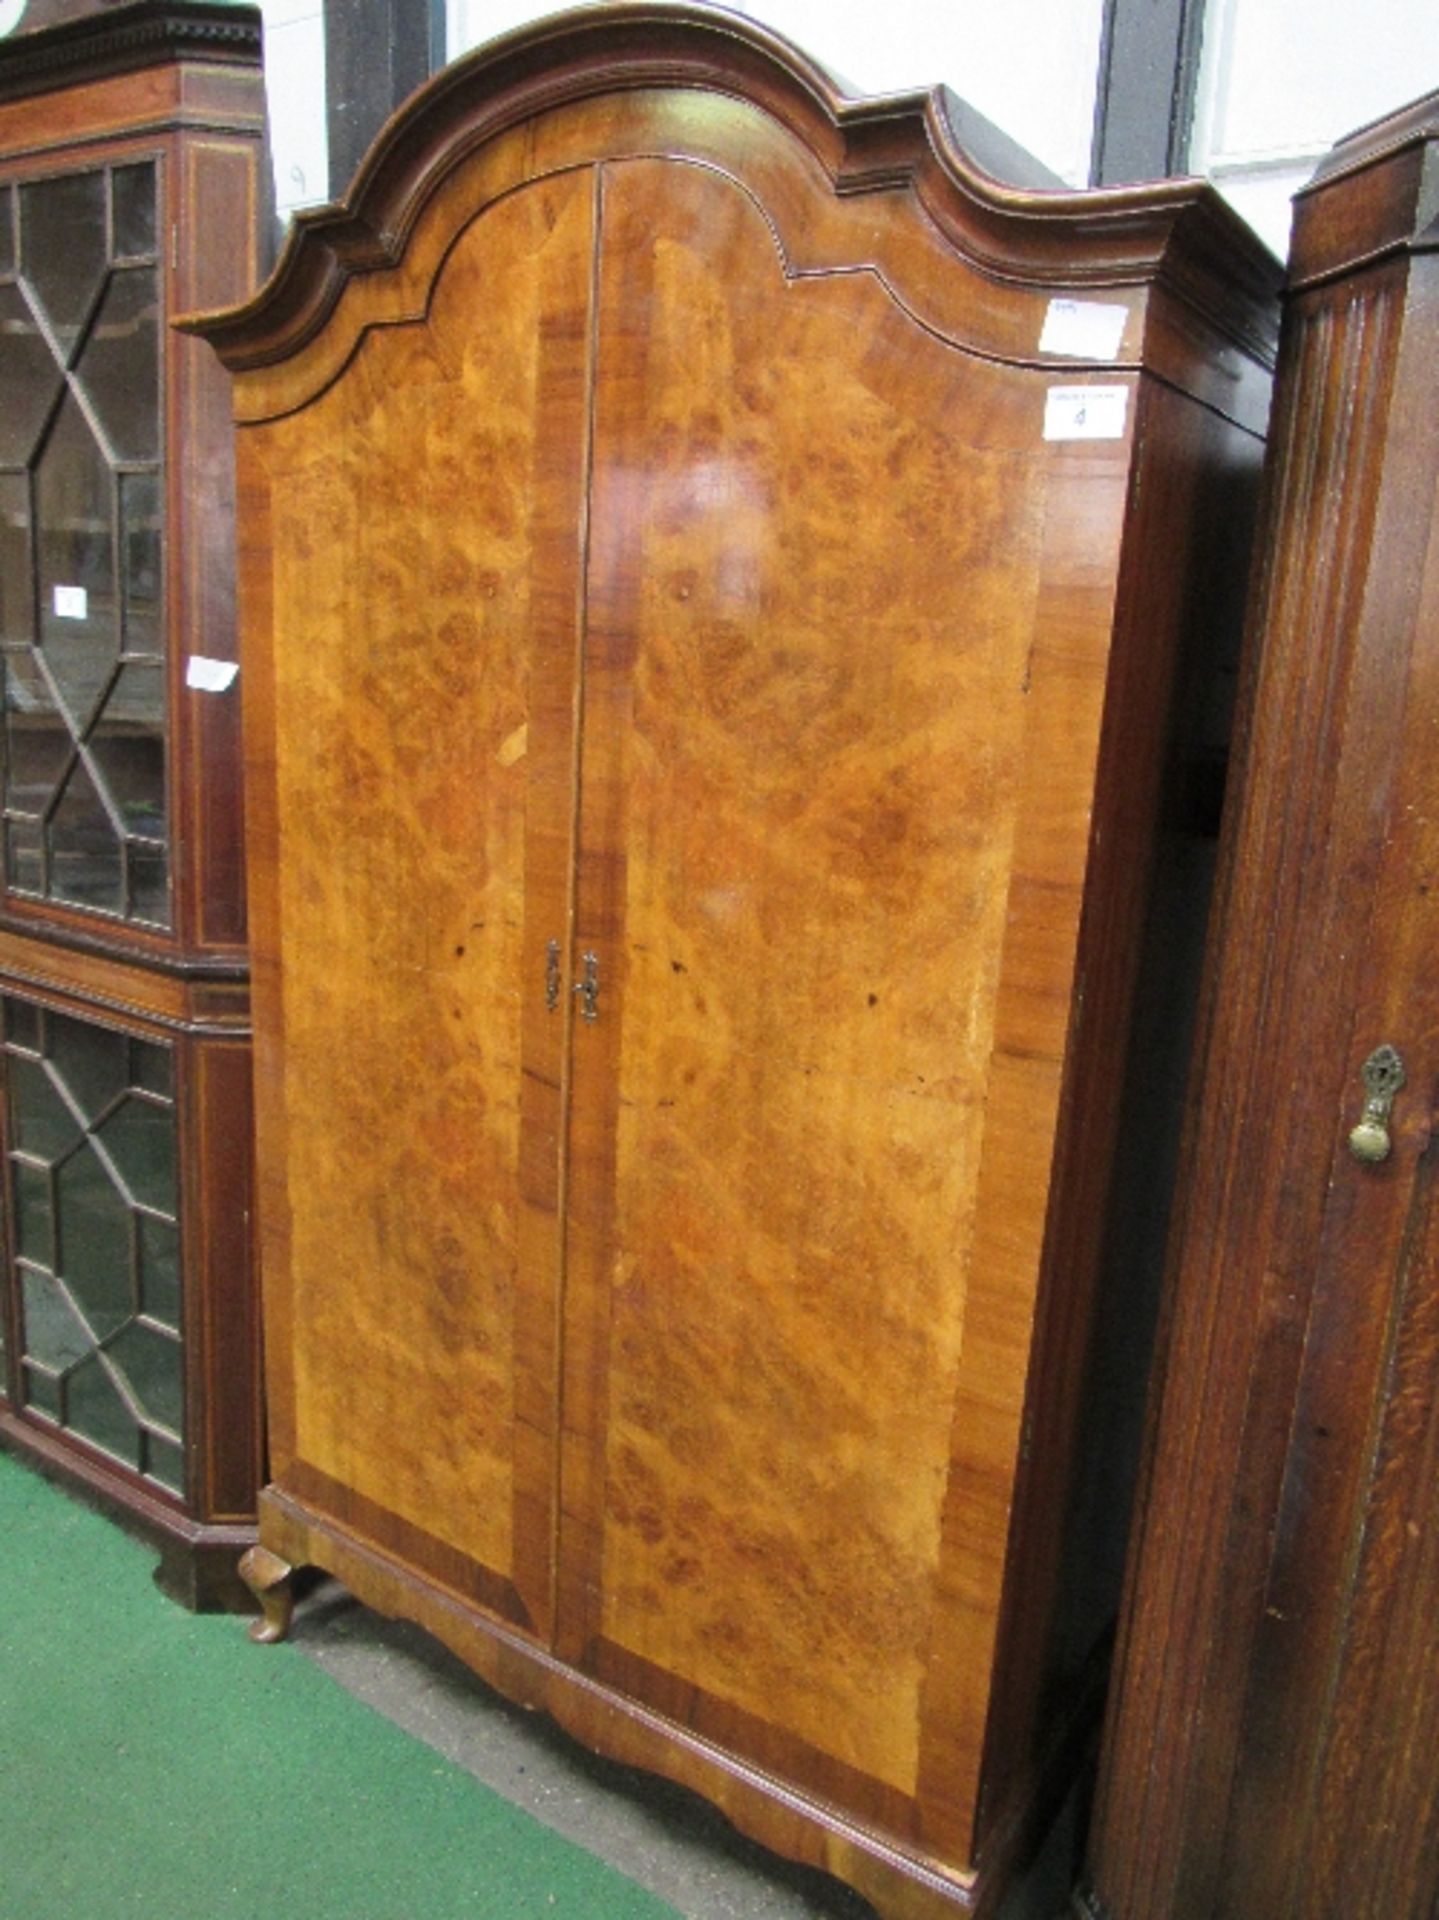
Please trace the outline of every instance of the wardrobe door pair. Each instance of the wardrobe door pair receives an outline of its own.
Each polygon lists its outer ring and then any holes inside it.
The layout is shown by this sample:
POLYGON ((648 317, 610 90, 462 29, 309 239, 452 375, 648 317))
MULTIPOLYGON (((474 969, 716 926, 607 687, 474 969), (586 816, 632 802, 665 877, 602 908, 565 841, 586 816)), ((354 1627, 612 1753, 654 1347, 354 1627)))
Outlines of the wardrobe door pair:
MULTIPOLYGON (((555 1647, 566 1661, 786 1779, 905 1835, 948 1837, 975 1792, 1003 1575, 1009 1484, 1059 1087, 1108 641, 1106 593, 1119 540, 1128 449, 1117 440, 1079 456, 1036 439, 1043 379, 960 348, 965 283, 931 275, 923 325, 875 272, 790 269, 784 233, 756 195, 712 166, 636 156, 551 172, 415 242, 420 310, 366 327, 327 384, 249 447, 251 570, 275 592, 273 695, 255 730, 261 813, 262 1153, 268 1243, 275 1486, 387 1555, 555 1647)), ((773 183, 787 219, 802 218, 811 182, 798 167, 773 183)))

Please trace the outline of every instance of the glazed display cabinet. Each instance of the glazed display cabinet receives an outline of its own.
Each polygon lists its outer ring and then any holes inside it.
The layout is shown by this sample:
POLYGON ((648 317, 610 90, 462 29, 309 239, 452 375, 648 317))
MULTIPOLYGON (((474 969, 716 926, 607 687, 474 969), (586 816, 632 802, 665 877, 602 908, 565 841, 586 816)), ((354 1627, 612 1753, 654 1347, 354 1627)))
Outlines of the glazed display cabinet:
POLYGON ((245 292, 255 281, 262 115, 258 16, 251 8, 140 2, 0 42, 0 774, 3 790, 3 892, 0 902, 5 1239, 0 1432, 11 1447, 76 1482, 160 1543, 163 1584, 197 1605, 232 1599, 234 1555, 250 1535, 261 1470, 256 1323, 250 1249, 250 1062, 233 552, 233 452, 224 387, 207 355, 169 329, 174 312, 245 292))

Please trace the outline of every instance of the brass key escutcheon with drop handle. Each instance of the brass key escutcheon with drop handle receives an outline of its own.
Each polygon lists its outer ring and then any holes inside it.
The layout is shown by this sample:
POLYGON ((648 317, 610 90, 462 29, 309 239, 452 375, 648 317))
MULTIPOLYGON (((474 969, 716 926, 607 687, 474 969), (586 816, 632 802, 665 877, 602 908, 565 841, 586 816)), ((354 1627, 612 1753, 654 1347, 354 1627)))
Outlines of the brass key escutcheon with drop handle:
POLYGON ((597 1002, 600 988, 598 975, 599 963, 597 953, 587 950, 582 957, 584 971, 582 979, 574 985, 573 992, 581 998, 580 1015, 586 1022, 593 1022, 598 1019, 597 1002))
POLYGON ((1365 1164, 1377 1164, 1388 1157, 1392 1145, 1388 1123, 1394 1099, 1405 1083, 1406 1075, 1401 1058, 1393 1046, 1381 1045, 1371 1054, 1361 1070, 1367 1096, 1360 1119, 1348 1135, 1349 1148, 1354 1157, 1365 1164))

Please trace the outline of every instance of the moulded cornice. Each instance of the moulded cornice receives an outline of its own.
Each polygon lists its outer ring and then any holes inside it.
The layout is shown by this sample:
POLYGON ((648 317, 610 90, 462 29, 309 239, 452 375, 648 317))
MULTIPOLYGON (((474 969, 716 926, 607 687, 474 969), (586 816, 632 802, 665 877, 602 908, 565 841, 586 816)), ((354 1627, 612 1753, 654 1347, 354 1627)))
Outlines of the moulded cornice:
POLYGON ((250 302, 222 313, 192 316, 180 324, 208 339, 232 371, 269 364, 292 355, 319 331, 351 277, 396 266, 424 203, 450 171, 485 142, 537 115, 599 95, 638 89, 701 89, 736 96, 762 107, 808 147, 843 196, 897 189, 912 191, 959 255, 992 279, 1024 286, 1091 288, 1163 285, 1256 359, 1272 364, 1279 265, 1205 182, 1181 180, 1082 192, 1033 184, 1045 174, 1030 162, 1028 184, 1006 184, 991 168, 1012 171, 1028 157, 945 89, 860 99, 782 37, 740 14, 683 0, 614 0, 549 17, 495 40, 443 70, 386 123, 342 203, 300 213, 270 280, 250 302))
POLYGON ((261 17, 257 7, 214 0, 133 0, 133 4, 110 8, 0 42, 0 102, 64 87, 70 87, 178 58, 259 64, 261 57, 261 17))
POLYGON ((1439 93, 1435 91, 1354 132, 1337 143, 1296 198, 1290 281, 1291 290, 1301 290, 1390 257, 1439 249, 1439 93))

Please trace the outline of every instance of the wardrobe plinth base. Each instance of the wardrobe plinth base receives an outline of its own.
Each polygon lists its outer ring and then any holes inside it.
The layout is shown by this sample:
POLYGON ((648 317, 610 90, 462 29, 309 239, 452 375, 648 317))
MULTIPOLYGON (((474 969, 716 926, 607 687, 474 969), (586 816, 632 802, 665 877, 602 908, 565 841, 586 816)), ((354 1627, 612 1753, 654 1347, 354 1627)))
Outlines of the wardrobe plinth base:
MULTIPOLYGON (((778 1854, 824 1871, 853 1887, 874 1905, 882 1920, 991 1920, 1040 1837, 1031 1818, 1006 1822, 977 1869, 951 1868, 853 1822, 831 1805, 812 1799, 678 1724, 572 1668, 520 1632, 414 1572, 273 1486, 260 1495, 260 1543, 245 1557, 257 1597, 267 1609, 283 1605, 296 1571, 314 1568, 337 1579, 360 1602, 383 1616, 411 1621, 433 1635, 496 1692, 523 1708, 545 1712, 579 1743, 605 1757, 684 1785, 718 1807, 738 1830, 778 1854)), ((258 1641, 278 1638, 262 1620, 251 1631, 258 1641)))

